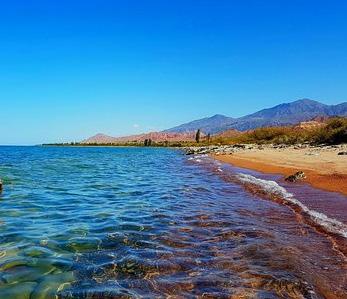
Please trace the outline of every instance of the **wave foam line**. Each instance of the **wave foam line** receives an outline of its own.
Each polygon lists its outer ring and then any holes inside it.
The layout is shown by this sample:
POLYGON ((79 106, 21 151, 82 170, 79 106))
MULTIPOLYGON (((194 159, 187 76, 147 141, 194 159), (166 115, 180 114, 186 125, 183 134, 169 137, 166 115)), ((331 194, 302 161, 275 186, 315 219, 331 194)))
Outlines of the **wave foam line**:
POLYGON ((335 219, 329 217, 324 214, 310 209, 305 205, 297 199, 283 187, 279 185, 274 181, 260 179, 250 175, 240 173, 236 176, 241 182, 246 183, 252 184, 261 187, 265 191, 273 195, 278 196, 286 202, 300 208, 303 212, 307 214, 313 222, 327 230, 328 232, 340 235, 347 239, 347 225, 335 219))

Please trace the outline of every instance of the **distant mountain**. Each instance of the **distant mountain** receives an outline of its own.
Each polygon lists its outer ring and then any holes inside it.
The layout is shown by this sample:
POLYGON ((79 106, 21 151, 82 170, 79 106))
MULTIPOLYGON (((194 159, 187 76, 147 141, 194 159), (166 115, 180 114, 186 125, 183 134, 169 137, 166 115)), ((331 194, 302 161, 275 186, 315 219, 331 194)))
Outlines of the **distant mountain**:
POLYGON ((191 141, 195 140, 195 132, 190 132, 183 133, 169 132, 154 132, 143 134, 134 135, 119 137, 114 137, 103 134, 98 134, 80 142, 83 144, 113 144, 129 142, 144 142, 145 139, 150 139, 155 142, 159 142, 168 141, 172 142, 179 141, 191 141))
POLYGON ((330 115, 329 113, 330 117, 332 115, 347 116, 347 102, 345 102, 334 106, 330 106, 331 108, 330 115))
POLYGON ((233 123, 236 119, 222 115, 218 114, 214 115, 214 116, 201 119, 197 120, 177 126, 173 128, 163 131, 164 132, 181 132, 179 133, 196 131, 197 129, 201 129, 203 132, 212 134, 223 131, 226 127, 233 123))
POLYGON ((87 139, 82 141, 81 143, 86 144, 101 144, 114 143, 116 139, 115 137, 110 136, 100 133, 99 133, 87 139))
POLYGON ((308 99, 302 99, 289 103, 281 104, 271 108, 261 110, 252 114, 238 118, 232 118, 222 115, 216 115, 209 118, 205 118, 191 122, 169 129, 163 132, 188 132, 195 131, 200 128, 203 132, 215 134, 230 129, 235 129, 240 131, 244 131, 266 126, 281 126, 295 124, 300 122, 307 121, 319 116, 347 116, 347 102, 337 105, 326 105, 319 102, 308 99))
MULTIPOLYGON (((161 132, 156 132, 120 137, 114 137, 102 134, 98 134, 81 142, 85 144, 103 144, 131 142, 142 142, 146 139, 151 139, 155 142, 166 141, 194 141, 196 130, 201 129, 204 134, 219 134, 220 137, 233 136, 237 135, 239 131, 245 131, 254 129, 259 127, 270 126, 277 126, 292 125, 313 120, 323 119, 333 116, 347 116, 347 102, 336 105, 326 105, 319 102, 308 99, 302 99, 290 103, 286 103, 275 106, 271 108, 264 109, 246 116, 238 118, 233 118, 218 114, 211 117, 208 117, 183 124, 161 132)), ((311 122, 306 124, 304 123, 300 126, 312 126, 317 124, 311 122)))

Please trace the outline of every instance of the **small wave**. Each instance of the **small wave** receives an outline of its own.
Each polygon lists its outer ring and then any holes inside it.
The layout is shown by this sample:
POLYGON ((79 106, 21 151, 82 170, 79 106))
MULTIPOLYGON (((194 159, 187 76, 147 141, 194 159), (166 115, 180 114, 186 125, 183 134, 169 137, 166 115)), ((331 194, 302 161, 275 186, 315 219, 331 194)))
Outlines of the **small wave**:
POLYGON ((238 173, 237 178, 243 183, 255 185, 259 187, 270 195, 277 196, 281 198, 285 202, 298 208, 304 213, 308 215, 313 222, 323 228, 327 231, 331 233, 339 235, 347 239, 347 225, 335 219, 331 218, 324 214, 310 209, 305 205, 294 197, 294 195, 290 193, 283 187, 279 185, 274 181, 260 179, 250 175, 246 174, 238 173))
POLYGON ((203 159, 208 158, 206 157, 210 157, 206 154, 196 154, 198 155, 194 155, 193 157, 188 158, 188 160, 193 161, 199 163, 203 162, 203 159))

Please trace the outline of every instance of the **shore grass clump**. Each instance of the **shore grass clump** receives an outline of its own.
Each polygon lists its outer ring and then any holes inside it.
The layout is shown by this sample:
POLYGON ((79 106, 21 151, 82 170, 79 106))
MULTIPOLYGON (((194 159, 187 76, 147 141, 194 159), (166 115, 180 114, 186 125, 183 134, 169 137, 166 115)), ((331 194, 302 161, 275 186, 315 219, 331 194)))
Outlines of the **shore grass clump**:
POLYGON ((336 144, 347 143, 347 118, 341 117, 334 117, 317 127, 307 128, 302 128, 297 126, 267 127, 258 128, 251 131, 245 132, 233 138, 225 139, 219 139, 218 141, 222 144, 248 143, 263 144, 281 144, 292 145, 304 143, 315 144, 336 144))
POLYGON ((303 130, 292 127, 264 127, 262 128, 258 128, 252 131, 246 132, 235 138, 234 142, 241 143, 245 143, 268 144, 289 144, 287 145, 306 142, 310 139, 310 132, 307 130, 303 130))
POLYGON ((317 130, 313 136, 313 140, 315 143, 338 144, 343 143, 347 143, 347 118, 338 117, 328 120, 326 126, 321 128, 317 130))

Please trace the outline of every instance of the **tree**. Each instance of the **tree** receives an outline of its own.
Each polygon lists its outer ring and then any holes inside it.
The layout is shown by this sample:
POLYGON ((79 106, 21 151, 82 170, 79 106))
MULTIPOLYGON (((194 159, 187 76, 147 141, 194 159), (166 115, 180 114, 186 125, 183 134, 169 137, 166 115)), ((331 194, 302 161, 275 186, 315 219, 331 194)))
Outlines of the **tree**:
POLYGON ((198 144, 200 142, 200 138, 201 132, 199 128, 196 133, 195 139, 198 144))
POLYGON ((208 145, 210 143, 211 139, 211 135, 212 134, 208 133, 207 138, 208 145))
POLYGON ((148 146, 148 139, 145 139, 144 142, 144 146, 148 146))

